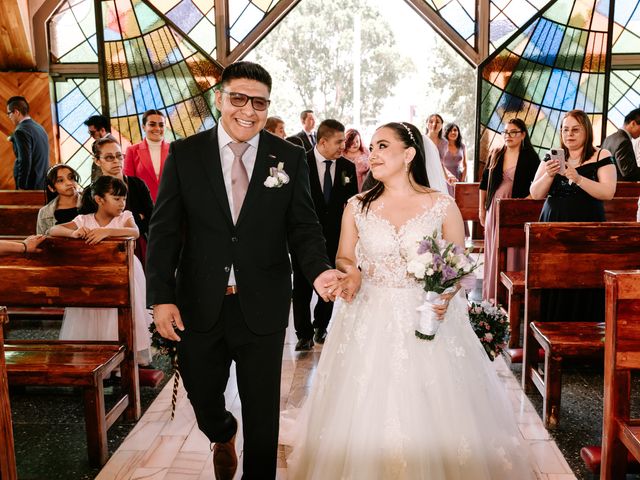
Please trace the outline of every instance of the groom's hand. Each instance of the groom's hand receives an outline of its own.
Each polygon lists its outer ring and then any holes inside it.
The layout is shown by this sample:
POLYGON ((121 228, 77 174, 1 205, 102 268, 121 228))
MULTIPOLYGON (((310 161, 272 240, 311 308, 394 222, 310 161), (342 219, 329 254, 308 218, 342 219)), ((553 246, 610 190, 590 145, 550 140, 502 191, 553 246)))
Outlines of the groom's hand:
POLYGON ((314 288, 318 294, 325 302, 334 301, 340 292, 338 287, 339 283, 345 276, 343 273, 335 269, 331 269, 323 272, 314 280, 313 285, 314 288))
POLYGON ((170 340, 179 341, 181 340, 175 331, 174 327, 181 331, 185 329, 177 306, 173 304, 159 304, 153 306, 153 319, 158 332, 163 337, 170 340))

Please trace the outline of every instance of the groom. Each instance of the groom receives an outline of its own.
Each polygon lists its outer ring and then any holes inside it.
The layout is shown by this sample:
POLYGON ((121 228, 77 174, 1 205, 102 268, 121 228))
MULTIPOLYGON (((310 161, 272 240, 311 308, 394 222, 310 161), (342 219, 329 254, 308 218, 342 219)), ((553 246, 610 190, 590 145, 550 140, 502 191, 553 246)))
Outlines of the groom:
POLYGON ((225 68, 215 100, 221 116, 217 127, 171 144, 150 226, 147 262, 147 303, 153 306, 155 326, 163 337, 177 340, 181 374, 200 428, 214 445, 214 469, 217 479, 231 479, 238 464, 234 446, 238 422, 225 407, 224 393, 232 360, 236 363, 237 381, 242 407, 244 446, 243 479, 275 478, 278 436, 282 352, 291 299, 291 271, 289 249, 295 254, 305 275, 325 301, 333 299, 328 286, 343 276, 331 268, 310 192, 308 167, 302 149, 264 131, 271 88, 271 76, 262 66, 248 62, 238 62, 225 68))

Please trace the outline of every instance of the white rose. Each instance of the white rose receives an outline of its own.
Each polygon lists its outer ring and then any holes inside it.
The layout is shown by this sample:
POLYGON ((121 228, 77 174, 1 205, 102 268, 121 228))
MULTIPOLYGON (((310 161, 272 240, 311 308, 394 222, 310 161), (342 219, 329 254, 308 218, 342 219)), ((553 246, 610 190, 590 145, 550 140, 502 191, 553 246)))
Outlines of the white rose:
POLYGON ((433 256, 431 252, 426 252, 418 256, 419 260, 425 264, 426 265, 431 264, 433 261, 433 256))
POLYGON ((407 271, 412 274, 417 278, 420 279, 424 278, 425 272, 425 264, 418 260, 411 260, 407 265, 407 271))
POLYGON ((428 276, 432 276, 434 274, 434 270, 432 268, 428 268, 426 271, 426 275, 428 276))
POLYGON ((281 171, 278 171, 277 173, 277 177, 279 181, 283 184, 287 184, 289 182, 289 178, 288 175, 281 171))
POLYGON ((265 180, 264 184, 266 187, 271 188, 275 187, 278 183, 278 179, 274 177, 270 176, 265 180))

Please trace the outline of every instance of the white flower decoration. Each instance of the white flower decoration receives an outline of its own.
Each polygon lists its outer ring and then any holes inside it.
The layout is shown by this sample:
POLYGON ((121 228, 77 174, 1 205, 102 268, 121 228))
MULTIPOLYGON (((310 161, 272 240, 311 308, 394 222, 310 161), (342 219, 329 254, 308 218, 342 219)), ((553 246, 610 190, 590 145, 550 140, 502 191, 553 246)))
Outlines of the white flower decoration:
POLYGON ((289 183, 290 179, 286 173, 283 168, 284 166, 284 162, 279 162, 277 166, 270 168, 270 174, 264 182, 264 185, 268 188, 279 188, 288 183, 289 183))

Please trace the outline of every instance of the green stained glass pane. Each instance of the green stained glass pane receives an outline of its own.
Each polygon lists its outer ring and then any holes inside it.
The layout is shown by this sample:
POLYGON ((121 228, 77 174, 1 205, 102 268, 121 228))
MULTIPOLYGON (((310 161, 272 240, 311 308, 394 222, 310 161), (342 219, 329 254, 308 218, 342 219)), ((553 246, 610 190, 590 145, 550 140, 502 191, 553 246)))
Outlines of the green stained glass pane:
POLYGON ((65 0, 59 6, 48 22, 49 44, 52 63, 92 63, 98 60, 94 37, 95 37, 95 21, 94 0, 65 0))
MULTIPOLYGON (((147 33, 163 25, 164 23, 156 13, 145 3, 140 0, 134 0, 133 3, 135 7, 135 17, 142 33, 147 33)), ((133 36, 137 36, 141 33, 139 31, 133 36)))

